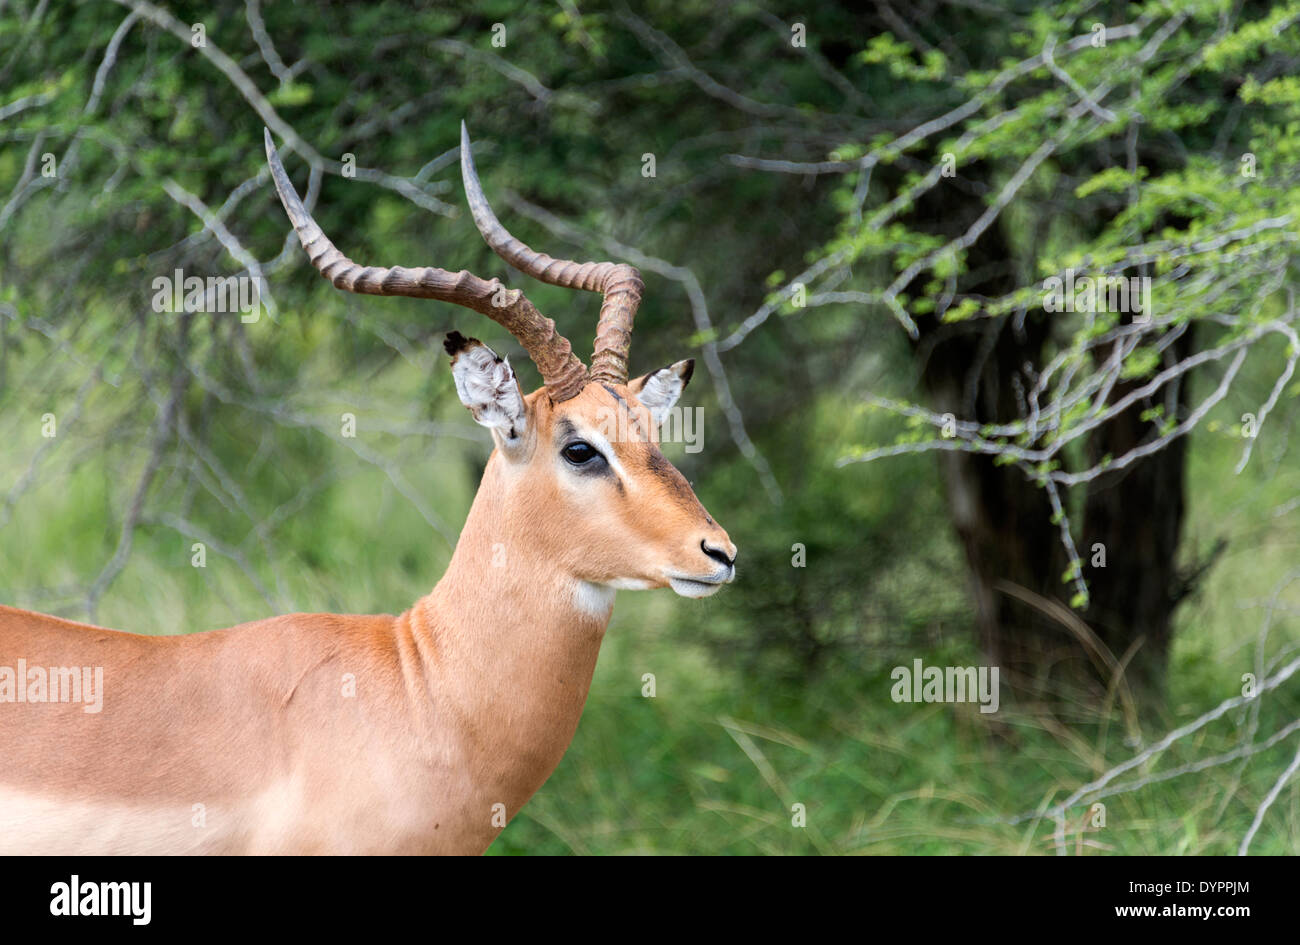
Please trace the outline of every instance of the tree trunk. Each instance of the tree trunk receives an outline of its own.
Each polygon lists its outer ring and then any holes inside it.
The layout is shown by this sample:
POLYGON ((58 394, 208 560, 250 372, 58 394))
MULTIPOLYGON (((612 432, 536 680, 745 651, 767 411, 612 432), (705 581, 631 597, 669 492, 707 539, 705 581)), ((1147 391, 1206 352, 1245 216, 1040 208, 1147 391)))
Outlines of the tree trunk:
MULTIPOLYGON (((1071 523, 1090 589, 1090 607, 1083 614, 1068 607, 1075 588, 1061 579, 1069 563, 1046 493, 1012 465, 995 465, 990 457, 955 451, 940 454, 951 518, 967 558, 980 646, 1008 683, 1065 699, 1102 700, 1112 680, 1114 664, 1135 648, 1125 675, 1131 690, 1157 697, 1162 687, 1174 610, 1187 585, 1174 566, 1184 510, 1185 439, 1178 439, 1162 450, 1088 485, 1081 519, 1071 523), (1105 545, 1106 567, 1092 567, 1096 544, 1105 545), (1084 641, 1093 633, 1113 659, 1084 641)), ((1033 383, 1022 367, 1040 364, 1052 328, 1049 314, 1031 311, 1017 324, 1013 316, 944 325, 932 316, 916 319, 923 330, 916 351, 933 410, 982 423, 1006 423, 1025 415, 1024 392, 1033 383)), ((972 247, 968 269, 992 274, 962 289, 995 297, 1016 287, 1008 261, 1014 252, 994 226, 972 247)), ((1117 457, 1154 434, 1155 424, 1139 419, 1148 403, 1135 406, 1092 433, 1085 450, 1089 466, 1108 454, 1117 457)), ((1171 348, 1171 355, 1182 358, 1193 349, 1190 329, 1171 348)), ((965 213, 948 194, 947 219, 965 220, 965 213)), ((1115 385, 1111 401, 1126 395, 1140 380, 1115 385)), ((1180 412, 1187 405, 1185 378, 1177 399, 1180 412)))
MULTIPOLYGON (((1065 555, 1046 494, 1014 466, 994 464, 991 457, 953 450, 940 456, 951 519, 966 555, 980 647, 1009 684, 1037 690, 1048 689, 1058 668, 1087 657, 1072 633, 1051 616, 1046 604, 1061 599, 1065 555)), ((1021 334, 1008 325, 985 321, 984 328, 998 332, 990 350, 987 335, 959 331, 935 342, 925 361, 923 376, 934 410, 985 423, 1014 421, 1018 416, 1015 378, 1025 362, 1036 362, 1046 337, 1046 324, 1027 321, 1021 334)))
MULTIPOLYGON (((1082 546, 1091 599, 1086 618, 1101 640, 1121 662, 1131 647, 1135 647, 1125 674, 1132 687, 1157 693, 1163 688, 1173 611, 1181 597, 1184 580, 1175 564, 1185 505, 1185 470, 1187 443, 1185 436, 1125 469, 1105 473, 1089 485, 1082 524, 1082 546), (1104 554, 1104 567, 1093 566, 1100 558, 1104 554)), ((1154 424, 1140 419, 1142 411, 1153 404, 1138 404, 1096 430, 1088 443, 1087 460, 1092 465, 1108 455, 1117 457, 1155 435, 1154 424)), ((1180 360, 1194 351, 1191 326, 1169 349, 1173 359, 1180 360)), ((1187 377, 1176 390, 1180 420, 1189 406, 1187 377)), ((1110 396, 1112 402, 1126 396, 1141 380, 1118 383, 1110 396)))

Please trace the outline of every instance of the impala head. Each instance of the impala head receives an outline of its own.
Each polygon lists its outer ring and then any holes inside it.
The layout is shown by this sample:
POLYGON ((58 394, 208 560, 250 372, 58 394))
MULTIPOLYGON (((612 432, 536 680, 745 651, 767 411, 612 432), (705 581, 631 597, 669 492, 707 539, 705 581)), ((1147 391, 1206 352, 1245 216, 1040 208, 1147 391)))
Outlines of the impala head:
POLYGON ((658 429, 690 379, 694 361, 682 361, 628 381, 628 354, 633 319, 644 287, 636 268, 623 264, 561 260, 534 251, 508 233, 494 215, 481 190, 463 123, 460 161, 467 197, 477 228, 494 251, 518 270, 549 284, 603 293, 590 372, 574 354, 570 344, 519 290, 506 290, 497 279, 483 280, 463 270, 361 267, 338 251, 307 212, 278 159, 268 130, 266 145, 274 182, 286 211, 314 266, 337 288, 360 293, 431 298, 465 306, 490 317, 512 333, 539 368, 544 386, 525 396, 508 361, 477 340, 452 331, 445 342, 458 395, 478 423, 490 429, 496 446, 482 487, 498 490, 497 503, 537 553, 582 581, 614 588, 670 587, 685 597, 706 597, 733 579, 736 549, 723 529, 710 517, 681 473, 664 457, 658 446, 658 429))

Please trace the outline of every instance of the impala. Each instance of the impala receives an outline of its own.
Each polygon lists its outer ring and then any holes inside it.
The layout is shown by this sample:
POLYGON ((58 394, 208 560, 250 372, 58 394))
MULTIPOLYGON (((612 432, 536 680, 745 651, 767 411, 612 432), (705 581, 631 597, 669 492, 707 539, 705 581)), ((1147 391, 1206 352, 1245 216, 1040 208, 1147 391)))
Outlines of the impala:
POLYGON ((460 270, 361 267, 339 252, 308 213, 265 135, 272 176, 285 210, 314 267, 339 290, 442 300, 481 312, 508 329, 535 362, 545 383, 525 397, 509 363, 477 340, 451 332, 445 344, 457 393, 476 421, 489 430, 495 444, 448 568, 433 590, 401 615, 292 614, 209 632, 164 636, 135 635, 0 606, 0 853, 481 853, 554 770, 576 731, 617 590, 670 587, 687 598, 708 596, 733 579, 736 548, 658 447, 657 427, 692 376, 689 359, 628 381, 629 334, 644 285, 631 265, 560 260, 533 251, 503 229, 484 198, 462 124, 461 172, 475 223, 489 246, 516 269, 550 284, 603 293, 590 371, 522 293, 460 270), (21 659, 25 666, 103 670, 99 706, 15 698, 13 670, 21 659))

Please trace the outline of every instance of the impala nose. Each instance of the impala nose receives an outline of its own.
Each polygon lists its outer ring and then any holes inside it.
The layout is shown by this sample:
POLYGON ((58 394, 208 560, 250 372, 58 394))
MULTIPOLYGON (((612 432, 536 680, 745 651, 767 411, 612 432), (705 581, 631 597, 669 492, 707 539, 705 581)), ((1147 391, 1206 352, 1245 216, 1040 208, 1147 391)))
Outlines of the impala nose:
POLYGON ((705 554, 712 559, 727 567, 733 567, 736 559, 736 550, 734 545, 730 546, 730 553, 719 546, 713 546, 702 540, 700 547, 705 554))

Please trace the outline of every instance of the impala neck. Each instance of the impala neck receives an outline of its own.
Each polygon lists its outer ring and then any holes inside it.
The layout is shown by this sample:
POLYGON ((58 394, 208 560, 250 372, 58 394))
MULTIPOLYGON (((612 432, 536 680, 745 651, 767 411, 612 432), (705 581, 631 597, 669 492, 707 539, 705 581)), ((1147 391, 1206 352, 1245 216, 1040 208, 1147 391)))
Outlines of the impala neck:
POLYGON ((554 770, 571 741, 588 694, 600 646, 612 611, 613 593, 582 585, 536 549, 526 531, 537 510, 515 508, 505 498, 506 464, 496 452, 491 457, 447 571, 434 589, 399 620, 399 634, 408 634, 428 685, 427 697, 441 719, 451 722, 457 744, 451 748, 465 753, 473 785, 487 794, 475 802, 506 804, 510 818, 554 770))

